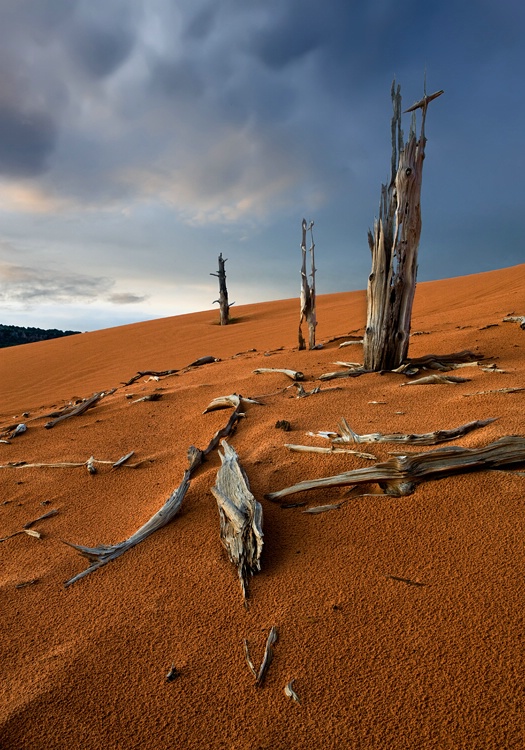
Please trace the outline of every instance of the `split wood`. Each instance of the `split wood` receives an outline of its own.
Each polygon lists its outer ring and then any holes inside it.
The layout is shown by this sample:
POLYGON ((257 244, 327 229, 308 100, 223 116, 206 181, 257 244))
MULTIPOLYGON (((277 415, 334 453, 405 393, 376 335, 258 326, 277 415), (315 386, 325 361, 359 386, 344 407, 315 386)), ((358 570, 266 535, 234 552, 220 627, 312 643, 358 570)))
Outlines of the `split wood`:
POLYGON ((247 475, 239 463, 236 451, 223 439, 221 443, 224 453, 219 452, 221 466, 217 474, 215 486, 210 489, 217 502, 220 519, 220 539, 232 564, 236 566, 244 599, 248 597, 248 577, 260 570, 260 561, 263 545, 262 519, 263 515, 261 504, 257 501, 251 492, 247 475))
POLYGON ((341 453, 352 454, 364 459, 375 460, 377 457, 371 454, 349 449, 339 448, 333 446, 331 447, 322 447, 290 444, 286 444, 283 446, 294 452, 311 452, 327 454, 341 453))
POLYGON ((420 483, 460 473, 523 465, 525 461, 525 438, 520 436, 506 436, 482 448, 469 449, 453 446, 423 453, 395 456, 385 462, 333 476, 306 481, 267 495, 267 499, 274 501, 291 494, 318 488, 376 483, 383 489, 384 494, 398 497, 412 494, 420 483))
POLYGON ((407 386, 430 384, 456 384, 468 382, 470 381, 470 379, 456 376, 433 374, 400 384, 400 387, 407 386))
POLYGON ((193 446, 188 449, 188 466, 184 473, 181 484, 172 492, 160 510, 156 513, 141 527, 125 541, 112 545, 102 545, 92 548, 74 544, 64 541, 67 545, 72 547, 89 560, 89 567, 64 583, 67 587, 99 568, 114 560, 158 530, 168 524, 178 512, 189 487, 192 475, 203 462, 208 454, 216 449, 221 438, 225 437, 232 433, 237 423, 243 417, 240 405, 234 410, 225 426, 216 432, 205 450, 201 450, 193 446))

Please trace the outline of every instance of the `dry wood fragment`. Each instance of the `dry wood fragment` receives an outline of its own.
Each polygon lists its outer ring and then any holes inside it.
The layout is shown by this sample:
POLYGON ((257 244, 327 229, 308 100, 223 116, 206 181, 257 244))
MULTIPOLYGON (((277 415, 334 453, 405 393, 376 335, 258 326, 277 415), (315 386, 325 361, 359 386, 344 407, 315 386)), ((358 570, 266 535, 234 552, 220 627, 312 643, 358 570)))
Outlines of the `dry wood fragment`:
POLYGON ((58 509, 53 509, 35 519, 24 524, 23 529, 28 529, 36 523, 51 517, 55 516, 59 513, 58 509))
POLYGON ((50 429, 60 422, 74 416, 79 416, 85 413, 89 409, 94 407, 101 398, 105 395, 103 391, 95 394, 78 405, 68 410, 68 411, 45 424, 45 429, 50 429))
POLYGON ((343 348, 348 346, 357 345, 361 345, 364 343, 363 339, 357 339, 359 340, 354 340, 342 342, 343 343, 339 344, 339 348, 343 348))
POLYGON ((170 683, 176 680, 181 675, 180 671, 177 670, 174 664, 172 664, 166 676, 166 681, 170 683))
POLYGON ((294 452, 311 452, 327 454, 342 453, 351 454, 361 458, 375 460, 377 457, 371 454, 350 449, 340 448, 334 446, 330 447, 324 447, 290 444, 286 444, 283 446, 294 452))
POLYGON ((27 427, 25 423, 21 423, 17 425, 17 427, 11 433, 7 438, 12 439, 17 436, 27 431, 27 427))
POLYGON ((302 511, 305 514, 318 514, 338 509, 343 505, 345 501, 340 502, 335 504, 329 504, 318 506, 314 506, 302 511))
POLYGON ((92 456, 87 460, 86 465, 86 467, 88 471, 89 474, 94 475, 97 473, 97 469, 96 469, 94 456, 92 456))
POLYGON ((237 408, 241 403, 242 405, 249 404, 255 404, 262 405, 258 400, 243 397, 237 394, 229 394, 231 395, 217 397, 213 399, 203 412, 203 414, 213 411, 231 407, 237 408))
MULTIPOLYGON (((88 463, 97 464, 115 465, 113 461, 94 459, 91 456, 88 461, 78 462, 64 462, 42 463, 28 463, 24 461, 12 462, 4 465, 0 465, 0 469, 14 469, 37 468, 72 468, 87 467, 88 463)), ((143 464, 143 461, 139 461, 138 463, 132 464, 125 463, 125 468, 137 468, 143 464)), ((123 461, 121 458, 118 463, 119 465, 123 465, 123 461)))
POLYGON ((399 367, 391 371, 398 373, 409 375, 415 374, 422 369, 429 370, 447 371, 454 368, 454 365, 473 362, 477 360, 484 360, 484 355, 467 350, 447 354, 430 354, 415 358, 407 358, 399 367))
POLYGON ((114 463, 112 464, 112 468, 115 469, 120 467, 126 463, 134 454, 134 451, 130 451, 130 452, 123 456, 118 460, 114 463))
POLYGON ((15 532, 5 537, 0 539, 0 542, 3 542, 16 536, 23 534, 39 539, 42 539, 42 534, 35 530, 28 528, 23 528, 23 529, 15 532))
POLYGON ((305 319, 307 323, 309 332, 309 350, 316 349, 315 338, 315 329, 317 325, 316 315, 315 264, 314 254, 315 246, 313 238, 313 220, 308 224, 303 217, 302 224, 302 237, 301 248, 302 256, 301 279, 300 312, 300 318, 298 332, 298 350, 305 350, 305 341, 302 332, 302 325, 305 319), (306 234, 309 230, 311 234, 310 261, 311 263, 311 282, 309 284, 306 267, 306 234))
POLYGON ((212 356, 203 356, 192 362, 186 367, 199 367, 208 364, 218 362, 220 361, 220 359, 212 356))
POLYGON ((160 400, 162 398, 162 394, 156 391, 156 392, 149 394, 145 396, 132 401, 132 403, 147 402, 152 402, 160 400))
POLYGON ((299 704, 300 704, 300 701, 298 696, 296 692, 294 691, 293 686, 295 679, 291 679, 285 686, 284 691, 286 696, 290 698, 295 702, 299 704))
POLYGON ((259 368, 253 371, 254 374, 273 373, 281 373, 285 375, 291 379, 295 381, 304 380, 304 374, 301 372, 288 369, 274 368, 259 368))
POLYGON ((256 686, 258 687, 262 686, 264 680, 270 665, 273 658, 273 645, 277 642, 278 636, 277 628, 273 626, 270 631, 267 639, 264 656, 256 680, 256 686))
POLYGON ((455 446, 442 448, 423 453, 395 456, 385 462, 333 476, 304 481, 265 496, 273 502, 291 494, 318 488, 376 483, 382 488, 385 494, 398 497, 412 494, 420 483, 460 473, 521 465, 525 463, 525 438, 520 436, 506 436, 482 448, 468 449, 455 446))
POLYGON ((404 434, 400 433, 388 434, 375 433, 359 435, 352 430, 344 417, 339 426, 339 431, 338 435, 334 437, 334 433, 317 433, 322 437, 329 435, 333 444, 350 443, 374 443, 379 442, 402 443, 425 445, 433 445, 454 440, 465 435, 474 430, 482 428, 495 421, 498 418, 490 418, 483 420, 475 420, 455 428, 444 430, 438 430, 430 433, 416 434, 404 434))
POLYGON ((243 596, 246 600, 248 593, 248 576, 260 570, 260 561, 263 545, 262 516, 262 507, 251 493, 247 476, 239 463, 236 451, 223 439, 221 443, 224 453, 220 454, 221 466, 217 474, 215 485, 210 489, 218 504, 220 520, 220 538, 230 560, 237 568, 243 596))
POLYGON ((400 387, 413 385, 434 384, 455 384, 469 382, 471 379, 454 376, 448 376, 436 374, 432 374, 415 380, 405 382, 400 384, 400 387))
POLYGON ((173 491, 160 510, 156 513, 141 527, 125 541, 112 545, 103 545, 93 548, 77 545, 64 541, 67 545, 72 547, 89 560, 90 564, 88 568, 65 582, 66 587, 70 585, 110 562, 141 542, 157 530, 168 524, 178 512, 189 487, 191 476, 203 462, 208 454, 217 447, 219 440, 232 432, 242 415, 239 404, 230 417, 226 425, 215 433, 205 450, 201 450, 191 445, 188 451, 188 466, 184 473, 181 484, 173 491))
POLYGON ((15 585, 15 589, 20 589, 34 585, 40 582, 40 579, 31 579, 29 580, 20 582, 15 585))
POLYGON ((121 384, 125 387, 131 385, 141 378, 148 375, 152 377, 157 378, 164 377, 176 374, 180 371, 176 369, 169 369, 171 370, 159 371, 140 371, 135 374, 131 379, 126 382, 121 384))
POLYGON ((525 390, 525 387, 509 387, 505 388, 495 389, 480 391, 476 392, 467 394, 461 394, 466 397, 471 396, 482 395, 496 393, 513 393, 523 391, 525 390))
POLYGON ((525 316, 517 316, 509 315, 509 316, 504 317, 503 322, 515 322, 519 323, 520 327, 520 328, 525 330, 525 316))
POLYGON ((358 377, 364 374, 369 374, 374 371, 362 369, 357 368, 355 369, 348 369, 321 374, 318 379, 322 381, 332 380, 333 379, 358 377))

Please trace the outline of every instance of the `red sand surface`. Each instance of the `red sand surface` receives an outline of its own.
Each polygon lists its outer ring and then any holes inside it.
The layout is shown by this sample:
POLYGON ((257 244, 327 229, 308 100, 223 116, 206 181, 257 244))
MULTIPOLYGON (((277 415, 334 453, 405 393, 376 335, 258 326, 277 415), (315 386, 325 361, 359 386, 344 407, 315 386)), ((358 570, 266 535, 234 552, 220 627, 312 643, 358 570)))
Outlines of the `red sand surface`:
MULTIPOLYGON (((507 314, 525 315, 525 266, 417 286, 411 356, 472 349, 506 372, 490 373, 473 366, 459 372, 469 383, 400 388, 403 376, 374 374, 325 383, 315 380, 340 360, 361 361, 361 346, 340 349, 335 337, 363 331, 366 296, 361 292, 319 297, 317 340, 326 344, 322 350, 297 352, 298 299, 234 308, 235 323, 221 329, 216 311, 158 320, 0 351, 0 426, 26 422, 27 432, 0 446, 0 462, 84 462, 90 457, 114 461, 134 449, 137 469, 100 465, 96 476, 81 468, 0 468, 0 537, 8 536, 52 508, 59 514, 34 524, 42 539, 20 534, 0 543, 1 655, 0 747, 5 750, 211 748, 231 750, 337 748, 503 749, 523 747, 525 548, 524 475, 510 472, 479 472, 423 483, 410 497, 348 497, 348 488, 318 490, 286 498, 314 505, 346 501, 338 510, 314 515, 268 502, 263 495, 301 481, 371 464, 347 454, 291 453, 283 444, 328 445, 307 431, 334 430, 343 416, 356 432, 426 432, 454 427, 474 419, 500 418, 453 443, 468 447, 482 446, 504 435, 524 434, 525 392, 471 394, 525 385, 524 330, 502 320, 507 314), (261 398, 265 406, 250 405, 230 440, 264 509, 263 570, 251 580, 249 610, 244 607, 236 573, 220 544, 217 506, 211 491, 220 461, 215 451, 195 475, 177 518, 120 558, 65 589, 64 582, 86 568, 88 562, 61 540, 91 546, 121 542, 152 516, 181 481, 189 445, 205 448, 230 412, 201 413, 214 397, 232 393, 261 398), (248 640, 256 666, 260 665, 268 632, 275 624, 280 634, 264 685, 257 689, 244 659, 243 638, 248 640), (74 399, 117 388, 86 413, 45 430, 46 415, 74 399), (298 399, 284 374, 252 374, 259 367, 289 368, 305 372, 305 388, 339 388, 298 399), (139 370, 184 369, 157 382, 143 378, 129 387, 121 385, 139 370), (210 354, 222 361, 184 370, 191 361, 210 354), (293 678, 300 705, 285 695, 284 686, 293 678), (161 401, 132 403, 160 387, 161 401), (173 664, 181 675, 170 684, 165 677, 173 664), (289 420, 291 432, 275 429, 276 420, 289 420)), ((383 443, 361 446, 382 461, 399 446, 383 443)), ((432 450, 412 445, 403 451, 432 450)))

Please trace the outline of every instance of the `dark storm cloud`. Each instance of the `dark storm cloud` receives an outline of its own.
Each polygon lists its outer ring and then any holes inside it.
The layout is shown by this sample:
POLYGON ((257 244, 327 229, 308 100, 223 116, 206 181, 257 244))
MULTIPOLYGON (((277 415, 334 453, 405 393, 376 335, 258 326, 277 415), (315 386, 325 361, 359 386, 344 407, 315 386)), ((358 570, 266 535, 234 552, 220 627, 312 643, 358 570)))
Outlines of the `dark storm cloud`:
POLYGON ((135 42, 135 36, 127 26, 120 26, 109 28, 100 22, 75 23, 68 39, 69 52, 72 59, 86 72, 95 78, 103 78, 113 73, 121 66, 131 53, 135 42))
POLYGON ((50 156, 54 150, 56 143, 58 128, 51 116, 47 113, 29 112, 18 111, 0 102, 0 175, 19 177, 37 176, 47 169, 50 156))

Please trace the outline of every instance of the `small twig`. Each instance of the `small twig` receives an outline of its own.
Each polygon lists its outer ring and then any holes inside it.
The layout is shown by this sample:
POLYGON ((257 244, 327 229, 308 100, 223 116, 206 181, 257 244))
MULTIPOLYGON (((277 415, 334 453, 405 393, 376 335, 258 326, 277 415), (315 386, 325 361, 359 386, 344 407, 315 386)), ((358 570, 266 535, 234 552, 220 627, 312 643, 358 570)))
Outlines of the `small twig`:
POLYGON ((277 642, 278 636, 277 628, 273 626, 270 631, 267 639, 264 657, 259 670, 256 680, 256 686, 260 687, 264 680, 270 665, 273 658, 273 645, 277 642))
POLYGON ((288 369, 276 368, 258 368, 252 372, 255 374, 272 373, 281 373, 293 380, 296 381, 304 380, 304 374, 301 372, 288 369))

